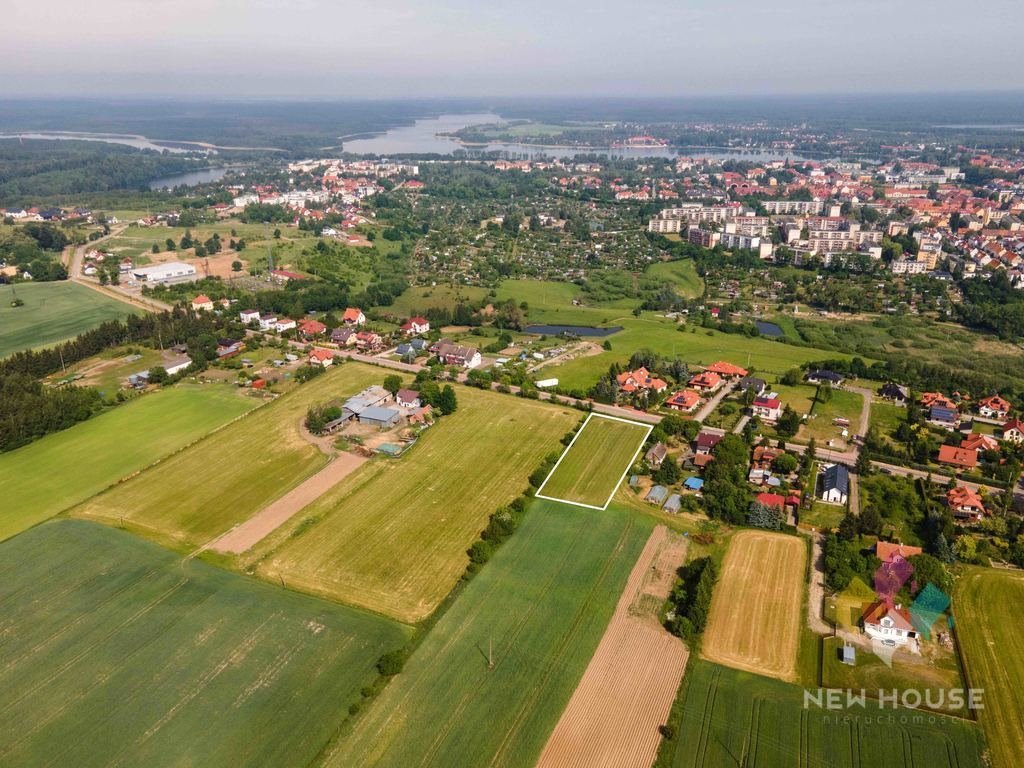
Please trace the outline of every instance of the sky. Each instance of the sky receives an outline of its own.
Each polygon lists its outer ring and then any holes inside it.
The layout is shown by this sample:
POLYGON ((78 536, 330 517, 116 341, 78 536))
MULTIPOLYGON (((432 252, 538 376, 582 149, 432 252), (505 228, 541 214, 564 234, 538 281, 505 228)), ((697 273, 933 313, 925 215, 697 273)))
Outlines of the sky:
POLYGON ((1024 79, 1014 62, 1024 28, 1021 0, 776 0, 515 0, 432 0, 420 2, 393 0, 80 0, 10 1, 0 15, 0 96, 141 96, 344 99, 351 98, 553 96, 669 96, 731 94, 860 93, 1021 89, 1024 79))

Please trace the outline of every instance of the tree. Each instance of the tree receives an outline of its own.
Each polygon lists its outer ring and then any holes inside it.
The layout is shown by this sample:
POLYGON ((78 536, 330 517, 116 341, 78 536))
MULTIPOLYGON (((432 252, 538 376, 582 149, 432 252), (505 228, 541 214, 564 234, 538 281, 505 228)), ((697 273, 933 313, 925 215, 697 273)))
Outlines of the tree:
POLYGON ((872 464, 866 448, 861 450, 858 454, 855 466, 855 473, 863 477, 869 475, 872 470, 872 464))
POLYGON ((157 384, 164 384, 170 379, 169 375, 164 367, 160 366, 154 366, 149 369, 149 382, 157 384))
POLYGON ((153 243, 151 247, 151 252, 154 254, 158 254, 160 251, 159 247, 157 243, 153 243))
POLYGON ((778 507, 758 502, 754 502, 751 506, 747 516, 747 524, 753 527, 763 528, 771 530, 780 530, 782 525, 782 517, 778 507))
POLYGON ((789 474, 795 471, 798 466, 798 461, 795 456, 788 453, 783 453, 775 458, 772 464, 774 469, 782 474, 789 474))
POLYGON ((441 390, 438 400, 438 407, 442 415, 448 415, 454 413, 457 408, 457 400, 454 388, 450 384, 446 384, 441 390))
POLYGON ((956 539, 954 547, 956 558, 964 562, 974 562, 977 557, 977 542, 972 536, 964 535, 956 539))
POLYGON ((858 519, 851 511, 847 510, 839 525, 838 532, 838 538, 843 541, 853 541, 857 537, 859 525, 858 519))
POLYGON ((243 267, 242 262, 238 260, 234 260, 231 264, 232 271, 237 273, 241 271, 243 267))
POLYGON ((279 228, 275 228, 274 232, 273 230, 273 235, 274 239, 280 239, 282 235, 281 231, 279 228))
POLYGON ((877 536, 881 531, 883 522, 878 511, 873 505, 868 505, 861 513, 859 521, 859 529, 862 534, 877 536))
POLYGON ((394 396, 402 387, 402 380, 400 376, 393 374, 385 376, 383 383, 383 388, 389 392, 394 396))
POLYGON ((832 388, 830 383, 826 382, 823 382, 818 386, 817 391, 816 398, 819 403, 826 403, 832 400, 832 388))
POLYGON ((776 426, 776 430, 778 434, 786 437, 792 437, 799 431, 801 420, 799 414, 787 404, 784 409, 782 414, 778 420, 776 426))
POLYGON ((677 462, 672 457, 666 457, 660 467, 654 475, 654 480, 658 483, 667 486, 671 486, 678 482, 681 476, 681 471, 677 462))
POLYGON ((927 554, 913 555, 908 559, 914 569, 912 579, 916 584, 918 590, 923 589, 925 585, 930 583, 947 594, 952 590, 952 579, 946 567, 936 558, 927 554))

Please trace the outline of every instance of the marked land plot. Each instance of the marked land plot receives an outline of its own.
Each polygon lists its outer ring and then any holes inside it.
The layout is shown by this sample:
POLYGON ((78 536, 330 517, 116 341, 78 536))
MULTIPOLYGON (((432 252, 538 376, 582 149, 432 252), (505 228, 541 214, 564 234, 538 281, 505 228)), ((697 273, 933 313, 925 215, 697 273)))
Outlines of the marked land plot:
POLYGON ((592 413, 562 455, 537 493, 538 497, 595 509, 604 510, 642 448, 643 444, 653 427, 628 420, 592 413))
POLYGON ((537 768, 648 768, 654 761, 661 738, 657 727, 666 721, 689 656, 685 643, 662 628, 657 616, 674 583, 676 571, 685 558, 687 540, 660 525, 652 532, 631 573, 610 622, 595 653, 541 755, 537 768))
POLYGON ((702 648, 702 657, 724 665, 786 680, 795 679, 804 584, 806 548, 803 539, 782 534, 754 531, 742 531, 735 536, 725 557, 721 577, 715 591, 702 648))

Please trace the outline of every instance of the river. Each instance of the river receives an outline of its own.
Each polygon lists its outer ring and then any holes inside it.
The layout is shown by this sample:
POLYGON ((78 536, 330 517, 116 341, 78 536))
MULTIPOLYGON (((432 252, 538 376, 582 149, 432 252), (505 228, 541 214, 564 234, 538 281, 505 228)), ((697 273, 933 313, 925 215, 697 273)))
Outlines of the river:
POLYGON ((140 149, 146 149, 177 154, 198 150, 178 147, 168 147, 157 144, 143 136, 136 135, 78 132, 52 131, 44 131, 40 132, 24 132, 4 134, 0 134, 0 139, 58 140, 67 140, 100 142, 126 145, 140 149))
POLYGON ((203 169, 165 177, 151 181, 148 185, 150 190, 171 189, 178 186, 189 186, 218 181, 225 176, 229 169, 228 167, 203 169))

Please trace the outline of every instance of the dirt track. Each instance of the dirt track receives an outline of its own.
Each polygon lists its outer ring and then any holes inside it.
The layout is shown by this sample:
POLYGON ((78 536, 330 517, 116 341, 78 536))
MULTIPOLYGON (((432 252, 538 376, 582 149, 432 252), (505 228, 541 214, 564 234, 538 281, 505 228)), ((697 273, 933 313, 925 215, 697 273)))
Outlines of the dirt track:
POLYGON ((354 471, 365 462, 365 458, 349 453, 342 453, 321 470, 263 509, 245 522, 237 526, 210 544, 208 548, 223 553, 238 554, 248 550, 270 533, 354 471))
POLYGON ((653 763, 661 737, 657 727, 666 721, 686 665, 689 652, 682 641, 666 632, 657 621, 657 613, 672 587, 676 570, 684 560, 687 541, 660 525, 652 533, 628 579, 613 616, 582 678, 547 743, 538 762, 538 768, 647 768, 653 763))

